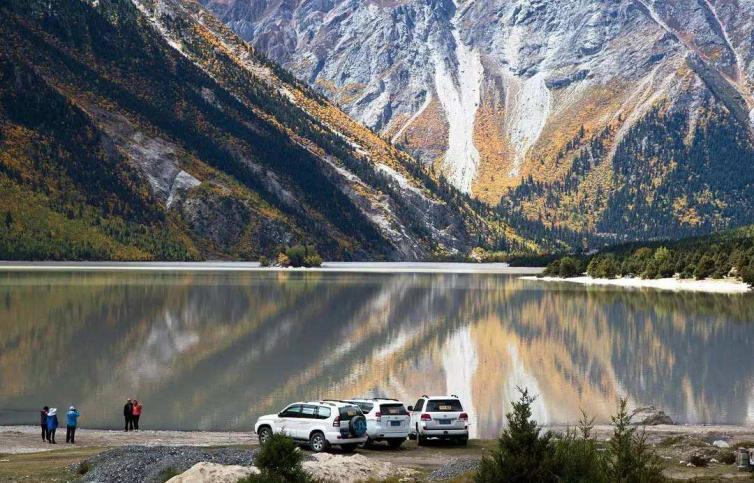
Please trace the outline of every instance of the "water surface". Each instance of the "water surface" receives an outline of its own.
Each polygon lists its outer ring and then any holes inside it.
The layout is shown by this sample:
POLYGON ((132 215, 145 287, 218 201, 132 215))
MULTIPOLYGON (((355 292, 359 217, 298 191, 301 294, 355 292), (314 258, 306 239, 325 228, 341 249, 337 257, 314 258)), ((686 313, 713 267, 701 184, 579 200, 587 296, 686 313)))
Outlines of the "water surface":
POLYGON ((517 387, 527 387, 538 395, 534 415, 543 424, 575 423, 582 407, 602 422, 607 421, 619 396, 628 397, 632 405, 655 404, 680 422, 754 425, 754 302, 752 295, 720 295, 633 290, 528 281, 509 274, 365 273, 234 271, 129 272, 91 271, 0 272, 0 424, 36 423, 38 406, 80 406, 84 427, 119 427, 124 399, 135 396, 144 403, 143 427, 169 429, 249 430, 257 416, 279 410, 287 401, 377 395, 396 397, 412 403, 422 394, 458 394, 472 417, 474 437, 495 437, 499 432, 517 387))

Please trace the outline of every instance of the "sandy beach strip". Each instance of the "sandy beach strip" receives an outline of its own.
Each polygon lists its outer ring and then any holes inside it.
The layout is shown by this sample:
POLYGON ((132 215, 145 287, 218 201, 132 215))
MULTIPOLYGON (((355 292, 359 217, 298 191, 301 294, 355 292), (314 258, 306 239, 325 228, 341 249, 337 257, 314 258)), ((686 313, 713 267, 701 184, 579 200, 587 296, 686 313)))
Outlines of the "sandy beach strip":
POLYGON ((702 280, 669 278, 657 279, 624 278, 612 279, 601 279, 585 276, 569 278, 525 276, 520 278, 527 280, 534 281, 572 283, 588 286, 606 286, 633 289, 652 289, 677 292, 699 292, 723 294, 739 294, 748 293, 752 290, 748 285, 740 281, 732 279, 722 279, 716 280, 710 279, 702 280))

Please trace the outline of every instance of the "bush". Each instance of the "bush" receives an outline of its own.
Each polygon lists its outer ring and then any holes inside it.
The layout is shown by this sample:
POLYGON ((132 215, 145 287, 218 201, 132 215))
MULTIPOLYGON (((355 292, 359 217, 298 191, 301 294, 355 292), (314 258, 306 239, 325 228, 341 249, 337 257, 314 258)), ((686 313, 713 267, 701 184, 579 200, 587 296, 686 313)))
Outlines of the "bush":
POLYGON ((262 267, 269 267, 270 265, 270 261, 267 257, 263 256, 262 256, 260 257, 259 258, 259 262, 262 267))
POLYGON ((610 481, 651 483, 665 481, 659 461, 647 444, 644 432, 637 433, 637 428, 631 426, 631 417, 627 410, 627 402, 624 398, 619 401, 617 414, 611 417, 614 430, 608 446, 609 455, 608 466, 608 474, 610 481))
POLYGON ((278 261, 281 266, 302 267, 320 267, 323 261, 321 257, 313 246, 308 246, 296 245, 285 250, 285 253, 278 254, 278 261))
POLYGON ((84 460, 85 461, 81 461, 77 467, 77 473, 80 475, 84 475, 88 473, 90 471, 91 467, 90 463, 88 461, 84 460))
POLYGON ((513 411, 506 415, 508 424, 498 441, 498 448, 490 455, 484 456, 474 480, 479 483, 510 481, 534 481, 543 482, 556 481, 555 472, 556 468, 554 451, 551 445, 552 434, 548 432, 542 434, 541 429, 531 417, 532 413, 531 406, 536 398, 529 395, 528 390, 520 388, 521 396, 518 402, 513 402, 513 411))
POLYGON ((736 461, 736 455, 734 451, 730 450, 723 450, 718 453, 717 460, 724 464, 734 464, 736 461))
POLYGON ((561 259, 559 265, 558 274, 560 277, 567 278, 579 276, 583 274, 583 269, 582 264, 580 260, 574 257, 567 256, 561 259))
POLYGON ((303 455, 291 438, 281 434, 274 434, 269 439, 259 450, 254 459, 254 465, 261 470, 261 475, 253 475, 241 481, 260 483, 265 482, 296 483, 300 482, 304 483, 312 481, 302 468, 303 455))
POLYGON ((636 434, 636 428, 630 425, 631 417, 627 412, 625 400, 621 400, 616 415, 611 418, 615 427, 614 432, 605 451, 601 451, 597 443, 591 436, 593 421, 583 413, 577 431, 569 430, 559 439, 555 439, 550 432, 543 434, 535 421, 531 419, 531 406, 535 399, 525 390, 521 390, 521 398, 513 406, 513 412, 507 415, 508 425, 498 441, 498 447, 489 455, 484 456, 474 477, 475 482, 549 482, 553 481, 605 483, 609 482, 648 483, 665 481, 657 458, 646 443, 643 434, 636 434))
POLYGON ((621 273, 621 266, 618 262, 614 254, 608 254, 606 255, 597 255, 591 260, 587 268, 587 274, 594 278, 599 278, 612 279, 618 277, 621 273))

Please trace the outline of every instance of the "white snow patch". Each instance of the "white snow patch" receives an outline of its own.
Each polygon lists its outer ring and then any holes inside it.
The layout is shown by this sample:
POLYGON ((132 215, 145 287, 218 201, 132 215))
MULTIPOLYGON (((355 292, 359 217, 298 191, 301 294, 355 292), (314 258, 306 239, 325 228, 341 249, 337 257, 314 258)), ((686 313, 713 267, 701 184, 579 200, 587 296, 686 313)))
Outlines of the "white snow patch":
POLYGON ((518 89, 508 89, 506 96, 506 105, 511 110, 507 120, 507 129, 511 143, 515 150, 515 155, 509 175, 511 178, 519 175, 521 166, 529 150, 538 139, 544 128, 550 113, 551 101, 551 94, 545 83, 545 74, 541 72, 519 84, 518 89))
POLYGON ((478 434, 478 427, 473 398, 473 380, 478 364, 478 359, 470 328, 466 327, 458 331, 449 339, 444 348, 443 367, 446 378, 446 392, 456 394, 461 400, 464 408, 469 417, 469 432, 471 438, 476 438, 478 434))
POLYGON ((451 22, 453 26, 452 35, 455 45, 455 55, 457 63, 457 71, 455 76, 451 69, 454 65, 439 54, 442 49, 435 49, 434 59, 435 67, 435 86, 438 97, 446 114, 449 126, 448 147, 443 160, 443 167, 449 182, 464 193, 471 193, 471 185, 478 169, 480 155, 474 143, 474 128, 477 112, 481 99, 481 86, 484 72, 480 54, 464 44, 461 38, 457 24, 460 13, 459 8, 451 22))
POLYGON ((751 289, 746 283, 732 279, 713 280, 715 279, 697 280, 669 278, 649 280, 634 278, 602 279, 584 276, 571 278, 547 277, 520 277, 526 280, 535 280, 551 282, 560 282, 577 283, 589 286, 593 285, 614 286, 626 288, 648 288, 671 291, 685 291, 730 294, 748 293, 751 289))

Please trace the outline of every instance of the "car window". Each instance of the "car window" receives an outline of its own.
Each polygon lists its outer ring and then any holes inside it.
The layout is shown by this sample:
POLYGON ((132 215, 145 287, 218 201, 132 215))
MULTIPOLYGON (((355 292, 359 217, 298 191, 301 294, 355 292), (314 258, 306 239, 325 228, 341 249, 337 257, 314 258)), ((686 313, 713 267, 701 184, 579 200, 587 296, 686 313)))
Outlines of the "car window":
POLYGON ((339 413, 341 420, 349 421, 354 417, 362 415, 362 411, 359 407, 355 405, 345 406, 339 408, 339 413))
POLYGON ((407 415, 409 414, 403 404, 395 403, 389 404, 380 404, 380 412, 383 416, 386 415, 407 415))
POLYGON ((427 403, 427 407, 426 412, 458 412, 463 411, 462 405, 459 400, 455 399, 450 399, 446 400, 429 400, 427 403))
POLYGON ((362 410, 362 412, 365 414, 370 412, 374 406, 374 404, 368 402, 358 401, 354 403, 362 410))
POLYGON ((328 407, 320 406, 318 409, 317 415, 317 419, 328 419, 331 415, 331 409, 328 407))
POLYGON ((416 403, 414 406, 414 411, 421 411, 425 400, 420 398, 416 403))
POLYGON ((311 405, 304 405, 302 408, 301 417, 304 418, 310 419, 314 419, 316 414, 317 406, 311 405))
POLYGON ((295 418, 300 417, 301 413, 302 407, 301 405, 291 405, 283 411, 280 415, 280 417, 284 417, 295 418))

